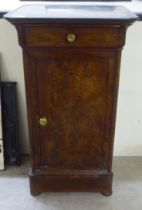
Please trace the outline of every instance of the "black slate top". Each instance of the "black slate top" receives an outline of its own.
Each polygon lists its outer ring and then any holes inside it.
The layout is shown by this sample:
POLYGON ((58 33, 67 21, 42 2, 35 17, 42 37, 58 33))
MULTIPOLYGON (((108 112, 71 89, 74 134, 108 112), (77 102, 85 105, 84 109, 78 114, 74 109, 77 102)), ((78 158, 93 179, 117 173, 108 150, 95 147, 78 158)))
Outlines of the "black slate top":
POLYGON ((4 11, 0 11, 0 18, 4 18, 2 17, 8 12, 4 11))
POLYGON ((90 6, 70 5, 71 6, 65 5, 27 5, 20 7, 15 10, 8 13, 4 16, 6 19, 17 20, 28 19, 32 20, 37 19, 44 19, 48 20, 59 19, 83 19, 87 20, 91 19, 96 20, 105 20, 110 21, 108 20, 125 21, 131 21, 131 22, 137 19, 137 16, 133 13, 127 9, 122 6, 90 6))

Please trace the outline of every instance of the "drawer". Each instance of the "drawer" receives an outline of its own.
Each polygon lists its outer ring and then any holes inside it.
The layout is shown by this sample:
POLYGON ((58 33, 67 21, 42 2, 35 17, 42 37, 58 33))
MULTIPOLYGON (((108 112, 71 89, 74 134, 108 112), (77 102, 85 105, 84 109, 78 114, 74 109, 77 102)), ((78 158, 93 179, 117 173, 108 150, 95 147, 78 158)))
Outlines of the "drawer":
POLYGON ((88 28, 66 27, 62 28, 58 27, 54 28, 49 27, 45 26, 34 26, 26 27, 25 32, 25 44, 30 47, 90 47, 88 48, 93 47, 100 48, 107 47, 109 48, 118 47, 120 38, 119 27, 109 27, 102 27, 88 28))

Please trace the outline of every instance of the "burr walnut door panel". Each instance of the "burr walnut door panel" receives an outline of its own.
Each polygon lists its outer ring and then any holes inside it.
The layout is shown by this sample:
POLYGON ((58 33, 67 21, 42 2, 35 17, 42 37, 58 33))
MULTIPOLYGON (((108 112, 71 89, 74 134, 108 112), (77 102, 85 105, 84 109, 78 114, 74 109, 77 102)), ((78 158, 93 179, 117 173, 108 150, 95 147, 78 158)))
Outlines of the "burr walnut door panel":
POLYGON ((35 148, 38 148, 39 153, 34 153, 36 159, 38 158, 39 163, 38 163, 41 168, 54 169, 52 168, 61 169, 106 169, 112 144, 111 132, 113 97, 115 89, 113 87, 115 80, 115 74, 114 67, 116 54, 112 52, 94 52, 90 50, 84 52, 80 50, 74 51, 70 50, 62 51, 47 51, 33 52, 32 59, 36 67, 34 70, 36 75, 37 98, 38 108, 38 140, 34 140, 36 145, 35 148), (43 118, 47 120, 46 125, 40 125, 39 120, 43 118))

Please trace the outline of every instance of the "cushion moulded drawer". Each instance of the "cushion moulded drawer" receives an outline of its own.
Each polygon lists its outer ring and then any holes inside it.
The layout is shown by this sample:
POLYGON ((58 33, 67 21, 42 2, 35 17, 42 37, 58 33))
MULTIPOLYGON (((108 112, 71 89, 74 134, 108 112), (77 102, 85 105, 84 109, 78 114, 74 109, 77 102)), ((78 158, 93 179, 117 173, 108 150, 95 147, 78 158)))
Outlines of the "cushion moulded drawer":
POLYGON ((62 47, 78 47, 99 48, 110 48, 121 47, 120 42, 122 44, 121 38, 122 36, 121 30, 120 28, 116 26, 110 27, 111 26, 106 26, 102 27, 102 26, 86 28, 78 27, 68 27, 70 26, 62 27, 49 27, 45 25, 43 26, 31 25, 33 26, 27 27, 25 29, 25 44, 30 47, 51 47, 55 48, 62 47), (71 36, 69 35, 74 35, 74 40, 70 41, 68 41, 68 36, 71 36))

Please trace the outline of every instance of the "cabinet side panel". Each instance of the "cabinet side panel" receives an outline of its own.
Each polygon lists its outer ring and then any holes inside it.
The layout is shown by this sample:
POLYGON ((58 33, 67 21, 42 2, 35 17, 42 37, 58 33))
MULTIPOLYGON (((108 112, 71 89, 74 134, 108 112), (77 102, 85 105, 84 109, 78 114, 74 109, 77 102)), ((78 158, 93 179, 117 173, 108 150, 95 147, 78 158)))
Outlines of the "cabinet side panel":
POLYGON ((28 51, 24 50, 23 52, 24 64, 24 71, 25 81, 26 99, 27 107, 28 121, 29 133, 30 147, 31 153, 32 169, 34 172, 35 168, 38 168, 39 158, 39 150, 38 143, 37 141, 39 140, 38 135, 38 128, 37 124, 38 114, 38 104, 37 99, 38 101, 37 93, 36 74, 36 64, 35 59, 31 56, 29 55, 28 51))

